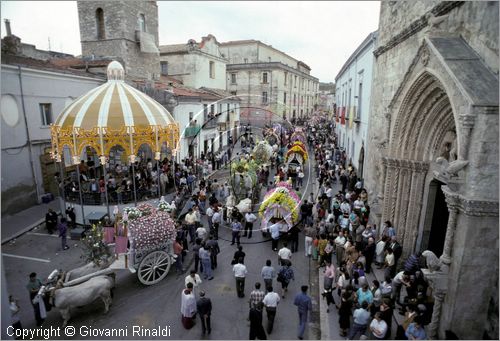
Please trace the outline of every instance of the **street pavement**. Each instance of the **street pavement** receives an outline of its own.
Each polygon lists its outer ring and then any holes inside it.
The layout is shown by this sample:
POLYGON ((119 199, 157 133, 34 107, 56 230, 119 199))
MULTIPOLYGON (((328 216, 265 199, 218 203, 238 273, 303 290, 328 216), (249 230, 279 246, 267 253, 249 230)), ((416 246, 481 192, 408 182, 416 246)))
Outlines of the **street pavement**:
POLYGON ((58 198, 57 198, 49 203, 45 203, 33 206, 27 209, 12 215, 2 215, 1 220, 1 240, 2 244, 10 241, 16 238, 20 235, 28 231, 44 222, 45 215, 50 207, 52 209, 59 214, 60 210, 60 206, 58 198))
MULTIPOLYGON (((236 247, 230 244, 231 232, 228 226, 220 229, 220 237, 219 242, 221 249, 218 259, 219 266, 214 273, 214 280, 202 282, 201 287, 213 303, 211 336, 202 337, 199 319, 194 329, 186 330, 182 327, 180 311, 180 294, 184 286, 184 279, 189 273, 189 262, 192 258, 189 252, 184 275, 176 275, 173 266, 167 277, 155 286, 142 286, 135 275, 126 270, 117 270, 113 303, 108 313, 104 315, 104 305, 99 301, 84 307, 72 309, 72 317, 69 324, 76 328, 77 333, 73 338, 63 334, 52 339, 103 339, 98 335, 91 336, 78 334, 82 326, 97 331, 106 328, 124 328, 129 331, 126 337, 111 337, 111 339, 155 339, 155 337, 132 335, 132 325, 148 328, 169 326, 171 339, 247 339, 249 334, 248 310, 248 299, 256 281, 261 281, 260 271, 266 260, 270 259, 277 270, 277 253, 272 251, 270 241, 264 238, 259 231, 254 231, 252 239, 242 237, 243 250, 246 254, 245 262, 249 272, 246 279, 245 290, 246 298, 237 298, 231 263, 236 247)), ((19 299, 21 310, 21 321, 24 328, 35 328, 33 312, 25 286, 30 272, 36 271, 43 280, 54 268, 69 270, 83 265, 81 245, 79 241, 69 241, 70 250, 60 251, 60 240, 54 235, 50 236, 43 230, 35 229, 17 238, 15 242, 5 244, 2 248, 4 269, 7 279, 8 292, 19 299), (10 255, 24 257, 29 258, 15 258, 10 255)), ((304 242, 302 236, 299 241, 299 251, 291 256, 296 280, 291 282, 286 298, 279 304, 273 332, 267 338, 272 339, 297 339, 298 317, 297 310, 293 303, 294 296, 300 292, 301 285, 309 285, 314 307, 310 325, 305 335, 305 339, 320 339, 317 271, 312 261, 304 255, 304 242)), ((57 309, 53 308, 48 314, 43 328, 62 326, 62 319, 57 309)), ((305 181, 305 187, 300 191, 305 195, 313 189, 313 175, 309 181, 305 181)), ((306 178, 313 172, 311 161, 305 168, 306 178)), ((265 312, 263 319, 264 328, 267 321, 265 312)), ((275 288, 280 288, 280 284, 275 281, 275 288)), ((261 226, 258 220, 253 226, 261 226)), ((203 222, 207 226, 205 216, 203 222)), ((166 338, 160 336, 156 339, 166 338)))

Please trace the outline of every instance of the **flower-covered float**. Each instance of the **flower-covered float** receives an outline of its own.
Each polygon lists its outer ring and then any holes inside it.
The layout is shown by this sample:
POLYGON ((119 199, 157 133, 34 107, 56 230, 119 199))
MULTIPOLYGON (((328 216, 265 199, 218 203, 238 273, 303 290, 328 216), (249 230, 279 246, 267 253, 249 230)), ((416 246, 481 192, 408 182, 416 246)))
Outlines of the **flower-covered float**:
POLYGON ((255 146, 252 153, 253 158, 255 162, 259 165, 266 165, 268 164, 273 153, 273 149, 269 142, 265 140, 261 141, 259 141, 255 146))
POLYGON ((287 152, 285 156, 285 161, 288 167, 288 176, 294 179, 298 174, 299 169, 301 168, 304 163, 308 158, 308 153, 305 144, 302 142, 297 140, 291 145, 287 152))
POLYGON ((118 256, 118 260, 111 266, 115 268, 127 268, 133 272, 137 272, 137 275, 140 282, 146 285, 151 285, 157 283, 167 276, 172 263, 176 260, 173 251, 173 241, 176 235, 176 228, 175 223, 170 214, 171 210, 175 208, 161 199, 157 208, 149 204, 142 204, 136 207, 129 207, 125 208, 122 215, 118 215, 116 221, 116 252, 118 256))
POLYGON ((242 197, 246 197, 247 192, 251 191, 256 186, 258 178, 257 173, 259 166, 253 159, 248 160, 244 159, 239 160, 241 161, 233 161, 231 165, 231 177, 230 182, 234 193, 239 199, 242 197))
POLYGON ((278 182, 276 187, 268 191, 265 195, 262 203, 259 208, 259 215, 261 219, 261 229, 264 234, 268 233, 269 226, 280 220, 286 222, 282 226, 281 233, 286 233, 292 226, 298 222, 299 218, 300 199, 295 191, 293 190, 291 185, 286 182, 278 182))

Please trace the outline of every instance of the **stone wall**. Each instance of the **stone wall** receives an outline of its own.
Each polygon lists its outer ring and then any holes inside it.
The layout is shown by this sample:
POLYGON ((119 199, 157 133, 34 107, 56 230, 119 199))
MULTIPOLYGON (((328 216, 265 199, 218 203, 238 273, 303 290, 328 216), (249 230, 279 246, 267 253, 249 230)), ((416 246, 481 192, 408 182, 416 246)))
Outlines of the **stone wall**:
POLYGON ((460 36, 470 45, 492 71, 498 74, 498 2, 464 2, 455 6, 448 12, 441 15, 448 15, 437 27, 430 28, 426 20, 417 21, 422 17, 429 16, 435 8, 439 9, 443 6, 442 2, 415 1, 417 2, 402 1, 404 2, 382 2, 378 41, 375 53, 376 57, 370 116, 370 132, 368 138, 367 156, 366 183, 371 201, 376 200, 383 190, 380 183, 381 157, 386 154, 389 142, 386 135, 388 121, 387 114, 388 106, 422 43, 424 35, 432 31, 441 31, 460 36), (400 32, 407 32, 401 37, 400 32))
POLYGON ((433 291, 436 302, 433 320, 429 328, 433 337, 443 338, 446 330, 451 330, 461 339, 480 339, 486 334, 498 339, 498 314, 491 313, 498 304, 496 289, 498 280, 498 23, 498 2, 382 2, 378 44, 374 53, 376 58, 372 93, 365 179, 375 220, 394 218, 398 235, 402 239, 404 256, 414 251, 416 236, 422 231, 427 199, 423 195, 423 179, 430 176, 440 178, 442 172, 453 171, 453 167, 436 169, 439 147, 448 131, 454 128, 458 137, 457 147, 458 165, 462 170, 444 178, 447 205, 450 212, 441 260, 447 266, 443 273, 443 288, 433 291))
POLYGON ((159 54, 141 52, 140 45, 136 40, 137 22, 140 14, 145 15, 146 25, 146 32, 153 35, 157 47, 158 45, 158 9, 155 1, 77 1, 82 49, 82 57, 97 56, 114 56, 123 57, 126 73, 129 77, 150 79, 159 76, 160 72, 159 54), (97 30, 96 11, 99 7, 103 10, 105 26, 105 39, 97 40, 97 30))

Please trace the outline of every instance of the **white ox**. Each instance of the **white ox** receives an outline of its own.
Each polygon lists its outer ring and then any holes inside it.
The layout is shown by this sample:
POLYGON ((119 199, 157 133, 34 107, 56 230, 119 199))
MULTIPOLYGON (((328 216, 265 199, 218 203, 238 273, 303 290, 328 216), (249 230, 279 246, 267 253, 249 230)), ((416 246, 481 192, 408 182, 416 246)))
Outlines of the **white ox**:
POLYGON ((63 326, 65 327, 70 319, 70 309, 90 304, 99 298, 104 302, 105 308, 105 313, 109 312, 109 307, 112 301, 112 295, 111 291, 114 286, 114 276, 96 276, 80 284, 74 286, 58 288, 57 286, 52 289, 52 305, 58 308, 64 321, 63 326))

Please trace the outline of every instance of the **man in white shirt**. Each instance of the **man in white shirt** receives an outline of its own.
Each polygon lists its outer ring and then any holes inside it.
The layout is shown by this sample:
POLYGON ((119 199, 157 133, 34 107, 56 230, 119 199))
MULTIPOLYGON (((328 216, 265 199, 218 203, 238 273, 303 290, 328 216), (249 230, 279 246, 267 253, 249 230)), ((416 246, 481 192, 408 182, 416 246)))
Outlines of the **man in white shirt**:
POLYGON ((195 270, 191 270, 190 275, 186 276, 185 279, 185 286, 187 287, 188 282, 193 284, 193 292, 202 282, 201 278, 200 277, 196 272, 195 270))
POLYGON ((220 209, 215 209, 215 211, 212 217, 212 228, 211 232, 215 240, 218 240, 218 229, 221 223, 222 219, 222 214, 220 213, 220 209))
POLYGON ((305 176, 304 171, 303 173, 302 169, 299 169, 297 179, 298 180, 297 185, 298 187, 302 187, 303 185, 303 180, 305 176))
POLYGON ((370 324, 370 330, 372 333, 375 339, 380 340, 384 339, 387 332, 388 327, 386 322, 385 321, 381 319, 381 313, 377 311, 374 318, 370 324))
POLYGON ((364 207, 364 203, 358 196, 357 200, 354 201, 353 206, 355 210, 361 210, 362 207, 364 207))
POLYGON ((280 300, 280 295, 275 292, 274 292, 272 287, 268 287, 270 288, 267 288, 268 292, 265 296, 263 300, 263 303, 266 308, 268 322, 267 327, 267 333, 269 334, 272 332, 273 328, 274 321, 276 314, 277 305, 279 304, 280 300))
POLYGON ((237 296, 241 298, 245 296, 244 292, 245 280, 246 275, 248 272, 246 267, 243 263, 243 259, 239 259, 237 265, 236 263, 233 267, 233 271, 236 281, 236 286, 237 296))
POLYGON ((253 224, 257 219, 257 217, 251 212, 249 212, 245 214, 245 225, 243 237, 246 237, 247 235, 247 230, 248 232, 248 238, 252 238, 253 224))
POLYGON ((345 214, 349 215, 351 213, 351 209, 349 204, 347 200, 348 199, 345 199, 340 206, 341 211, 345 214))
POLYGON ((277 251, 278 242, 279 242, 281 226, 281 222, 276 222, 276 223, 271 225, 269 228, 269 233, 271 234, 272 242, 272 247, 273 251, 277 251))
POLYGON ((196 231, 197 238, 201 239, 202 243, 203 242, 207 239, 207 233, 206 229, 202 226, 201 226, 197 228, 196 231))
POLYGON ((208 223, 209 231, 212 231, 213 221, 212 223, 212 218, 214 214, 214 210, 211 205, 207 208, 206 212, 207 218, 208 223))
POLYGON ((196 218, 197 220, 196 214, 193 209, 189 209, 189 210, 185 217, 185 222, 188 228, 189 235, 190 235, 191 242, 193 245, 195 238, 195 234, 196 218))
POLYGON ((287 248, 287 242, 283 242, 283 247, 279 250, 278 255, 278 264, 280 265, 284 265, 282 264, 292 260, 291 259, 292 253, 290 249, 287 248))
POLYGON ((340 266, 343 260, 345 249, 344 250, 344 245, 346 241, 346 239, 344 236, 342 231, 340 231, 339 234, 334 241, 335 242, 336 250, 337 265, 340 266))

